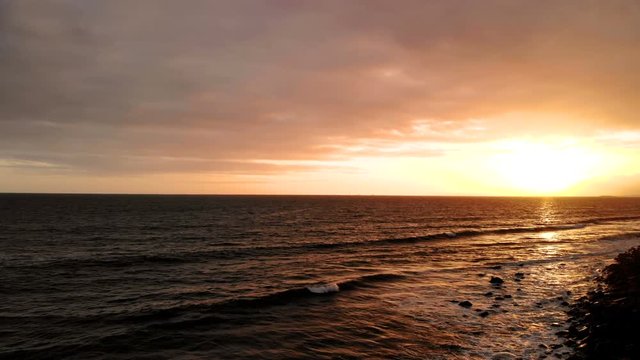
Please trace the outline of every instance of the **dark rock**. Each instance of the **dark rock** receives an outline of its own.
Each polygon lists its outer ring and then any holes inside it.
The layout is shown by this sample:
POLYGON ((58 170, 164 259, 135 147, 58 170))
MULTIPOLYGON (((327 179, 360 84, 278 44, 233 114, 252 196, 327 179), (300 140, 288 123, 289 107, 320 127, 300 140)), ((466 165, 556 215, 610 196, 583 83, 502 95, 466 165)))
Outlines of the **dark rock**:
POLYGON ((497 270, 502 268, 502 266, 500 265, 495 265, 488 268, 491 269, 497 270))
POLYGON ((560 344, 552 344, 551 347, 553 349, 557 349, 562 347, 564 345, 560 344))
POLYGON ((483 295, 486 297, 488 297, 493 296, 493 292, 488 292, 483 295))
POLYGON ((504 297, 500 296, 497 296, 493 299, 501 301, 502 300, 504 300, 504 297))
POLYGON ((524 278, 525 276, 525 274, 521 272, 517 272, 515 275, 516 278, 524 278))
MULTIPOLYGON (((571 318, 567 339, 565 345, 575 348, 575 354, 570 355, 570 359, 640 359, 640 345, 637 337, 640 320, 640 245, 618 255, 615 262, 605 268, 598 280, 596 289, 589 292, 586 296, 576 300, 566 312, 571 318)), ((572 294, 567 290, 567 296, 572 294)))
POLYGON ((547 345, 543 344, 539 344, 539 345, 538 347, 543 349, 547 349, 548 347, 547 345))
POLYGON ((496 277, 492 276, 490 280, 490 283, 496 285, 500 285, 504 283, 504 280, 499 277, 496 277))
POLYGON ((488 311, 484 311, 478 314, 478 315, 484 318, 485 317, 487 317, 490 313, 488 311))
POLYGON ((483 277, 487 274, 482 273, 478 273, 477 276, 479 277, 483 277))
POLYGON ((504 298, 507 299, 511 299, 512 297, 512 295, 508 294, 504 295, 504 298))
POLYGON ((565 306, 569 306, 569 303, 566 301, 562 301, 560 304, 560 305, 565 306))
POLYGON ((577 344, 576 343, 574 340, 570 339, 566 341, 565 340, 564 345, 569 347, 573 347, 577 344))
POLYGON ((459 301, 458 305, 463 307, 468 308, 472 307, 473 304, 469 301, 465 301, 467 300, 460 302, 459 301))
POLYGON ((502 305, 498 304, 492 304, 491 307, 494 308, 498 308, 502 305))

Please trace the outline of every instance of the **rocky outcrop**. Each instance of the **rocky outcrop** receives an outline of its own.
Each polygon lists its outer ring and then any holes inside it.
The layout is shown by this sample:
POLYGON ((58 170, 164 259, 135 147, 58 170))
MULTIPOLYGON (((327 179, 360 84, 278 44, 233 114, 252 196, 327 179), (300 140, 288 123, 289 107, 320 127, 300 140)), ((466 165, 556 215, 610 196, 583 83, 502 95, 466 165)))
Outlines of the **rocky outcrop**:
POLYGON ((568 331, 566 344, 574 346, 576 352, 570 359, 640 359, 640 332, 638 328, 640 324, 640 246, 629 250, 617 256, 615 263, 605 268, 603 277, 599 281, 598 288, 579 300, 569 311, 571 318, 571 324, 568 331))

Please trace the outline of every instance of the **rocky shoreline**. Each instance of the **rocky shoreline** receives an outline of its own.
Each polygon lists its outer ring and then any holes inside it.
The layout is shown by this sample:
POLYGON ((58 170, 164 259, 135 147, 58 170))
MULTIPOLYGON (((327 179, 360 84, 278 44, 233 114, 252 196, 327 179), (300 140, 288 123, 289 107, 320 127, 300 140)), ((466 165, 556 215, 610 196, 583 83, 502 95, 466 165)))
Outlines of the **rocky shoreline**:
POLYGON ((640 332, 638 328, 640 321, 640 246, 622 253, 617 256, 614 263, 606 267, 598 281, 596 289, 579 299, 568 311, 571 323, 569 329, 564 335, 567 339, 565 344, 574 347, 575 353, 569 358, 578 360, 589 359, 640 359, 640 332))

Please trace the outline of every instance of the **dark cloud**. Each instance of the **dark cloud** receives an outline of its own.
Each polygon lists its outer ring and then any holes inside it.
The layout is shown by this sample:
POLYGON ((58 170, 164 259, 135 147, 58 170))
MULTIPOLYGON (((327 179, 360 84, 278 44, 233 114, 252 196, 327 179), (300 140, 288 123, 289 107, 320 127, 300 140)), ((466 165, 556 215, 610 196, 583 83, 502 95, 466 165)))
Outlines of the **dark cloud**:
MULTIPOLYGON (((53 165, 52 169, 98 174, 155 171, 224 171, 273 172, 275 168, 250 162, 255 159, 316 159, 338 156, 341 148, 364 143, 360 154, 378 155, 393 142, 441 142, 478 141, 516 132, 532 133, 553 131, 588 132, 604 128, 627 129, 637 127, 638 84, 640 80, 640 5, 633 1, 243 1, 44 1, 14 0, 0 3, 0 158, 53 165), (484 124, 483 130, 462 131, 471 119, 491 118, 514 112, 569 113, 576 123, 560 124, 543 119, 525 124, 496 121, 484 124), (430 131, 416 131, 414 125, 430 121, 430 131)), ((435 157, 443 151, 427 147, 401 151, 435 157)))

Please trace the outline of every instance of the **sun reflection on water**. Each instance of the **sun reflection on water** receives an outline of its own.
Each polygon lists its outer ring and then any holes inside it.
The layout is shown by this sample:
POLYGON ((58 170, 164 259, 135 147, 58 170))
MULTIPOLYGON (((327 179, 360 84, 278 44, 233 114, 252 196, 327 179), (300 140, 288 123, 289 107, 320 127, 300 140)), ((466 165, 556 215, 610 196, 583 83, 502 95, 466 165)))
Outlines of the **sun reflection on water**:
POLYGON ((544 232, 539 235, 542 238, 546 240, 555 240, 557 236, 557 232, 553 231, 549 232, 544 232))
POLYGON ((540 223, 545 224, 549 224, 555 222, 556 218, 556 210, 555 208, 554 199, 550 198, 543 198, 539 211, 540 223))

